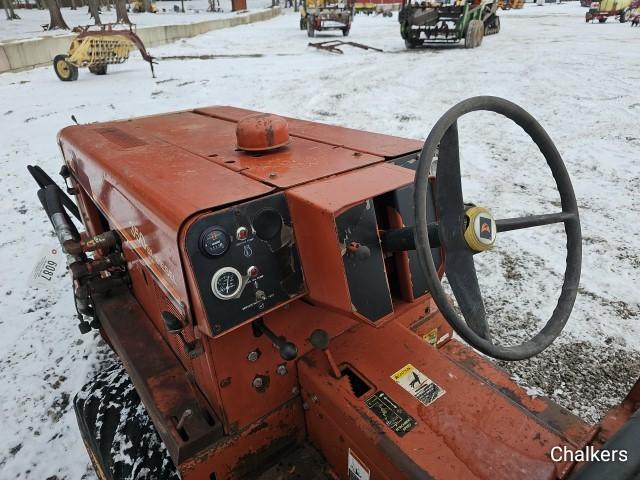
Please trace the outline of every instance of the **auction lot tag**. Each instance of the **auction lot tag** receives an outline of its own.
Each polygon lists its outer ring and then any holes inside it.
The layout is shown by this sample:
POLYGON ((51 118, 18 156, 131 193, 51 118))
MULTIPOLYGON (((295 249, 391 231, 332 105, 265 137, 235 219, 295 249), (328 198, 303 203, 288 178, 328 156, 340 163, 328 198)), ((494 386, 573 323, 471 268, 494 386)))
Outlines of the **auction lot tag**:
POLYGON ((349 449, 348 456, 348 480, 370 480, 370 470, 366 466, 356 455, 351 449, 349 449))
POLYGON ((408 364, 390 377, 399 385, 426 406, 427 406, 446 393, 445 391, 411 364, 408 364))
POLYGON ((64 271, 66 267, 64 255, 60 246, 44 246, 37 258, 35 265, 29 277, 29 286, 34 287, 46 287, 52 284, 52 280, 59 272, 64 271))

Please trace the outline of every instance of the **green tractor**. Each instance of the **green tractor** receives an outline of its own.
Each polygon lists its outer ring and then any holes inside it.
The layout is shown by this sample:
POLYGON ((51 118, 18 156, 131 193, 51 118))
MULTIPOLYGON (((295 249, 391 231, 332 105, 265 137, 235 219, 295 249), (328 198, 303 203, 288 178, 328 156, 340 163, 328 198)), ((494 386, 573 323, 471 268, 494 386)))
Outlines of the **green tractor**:
POLYGON ((410 0, 403 0, 402 7, 399 13, 399 20, 401 27, 401 35, 405 42, 406 47, 412 49, 423 45, 446 44, 460 43, 463 39, 465 48, 474 48, 480 46, 484 36, 498 33, 500 29, 500 19, 496 13, 498 5, 496 0, 473 1, 463 0, 457 0, 453 3, 431 3, 423 2, 419 4, 410 0))

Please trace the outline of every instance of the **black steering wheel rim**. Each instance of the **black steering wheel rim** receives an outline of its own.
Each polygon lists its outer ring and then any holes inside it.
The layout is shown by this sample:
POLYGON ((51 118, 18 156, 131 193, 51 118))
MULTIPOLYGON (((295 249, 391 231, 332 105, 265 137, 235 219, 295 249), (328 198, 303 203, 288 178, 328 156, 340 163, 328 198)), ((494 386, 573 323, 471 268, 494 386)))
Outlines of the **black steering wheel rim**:
MULTIPOLYGON (((520 360, 532 357, 547 348, 560 334, 567 322, 577 295, 581 269, 581 230, 577 204, 571 181, 561 156, 550 137, 538 122, 527 112, 516 104, 501 98, 490 96, 478 96, 462 101, 447 111, 436 123, 425 141, 419 160, 414 182, 415 226, 415 246, 421 266, 425 274, 430 293, 444 317, 466 342, 484 354, 502 360, 520 360), (458 314, 450 303, 439 279, 432 255, 427 225, 428 177, 432 161, 445 135, 454 138, 457 148, 457 119, 473 111, 492 111, 512 120, 524 130, 539 148, 551 170, 561 199, 562 213, 557 215, 558 221, 533 224, 529 226, 560 222, 564 222, 567 241, 567 254, 565 274, 558 302, 551 316, 543 328, 532 338, 518 345, 508 346, 497 345, 480 335, 458 314)), ((440 150, 436 178, 436 191, 438 187, 438 175, 449 168, 444 154, 440 150)), ((440 212, 440 206, 436 194, 436 210, 440 212)), ((456 157, 458 172, 459 177, 459 158, 456 157)), ((446 234, 440 226, 440 235, 446 234)), ((484 304, 481 308, 484 315, 484 304)))

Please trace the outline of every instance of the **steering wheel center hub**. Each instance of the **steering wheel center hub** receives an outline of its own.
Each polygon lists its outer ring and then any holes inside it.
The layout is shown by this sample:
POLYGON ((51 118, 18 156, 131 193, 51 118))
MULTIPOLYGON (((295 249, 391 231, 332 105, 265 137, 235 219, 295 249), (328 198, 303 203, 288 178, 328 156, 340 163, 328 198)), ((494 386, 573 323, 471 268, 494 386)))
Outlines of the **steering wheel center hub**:
POLYGON ((469 247, 473 250, 477 252, 485 251, 490 249, 495 245, 497 229, 495 219, 488 209, 481 207, 474 206, 466 210, 465 214, 467 218, 467 225, 464 234, 465 239, 469 247))

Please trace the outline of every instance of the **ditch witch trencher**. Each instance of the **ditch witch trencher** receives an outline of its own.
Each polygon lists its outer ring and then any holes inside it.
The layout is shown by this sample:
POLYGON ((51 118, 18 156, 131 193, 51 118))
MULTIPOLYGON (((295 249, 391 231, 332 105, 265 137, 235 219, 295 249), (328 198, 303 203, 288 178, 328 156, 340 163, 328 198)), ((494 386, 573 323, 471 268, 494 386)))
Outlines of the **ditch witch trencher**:
POLYGON ((496 97, 474 97, 454 106, 435 125, 425 143, 227 107, 213 107, 123 121, 73 126, 63 129, 58 138, 65 162, 61 172, 77 205, 39 167, 29 167, 40 186, 38 195, 66 252, 82 332, 96 328, 124 365, 104 370, 76 396, 75 407, 83 437, 98 475, 106 479, 139 478, 201 480, 248 478, 435 479, 635 479, 640 469, 637 439, 640 434, 639 385, 595 427, 542 397, 531 397, 484 356, 516 361, 538 354, 557 338, 569 318, 577 293, 581 263, 581 226, 572 185, 558 150, 542 127, 522 108, 496 97), (505 346, 492 341, 474 266, 474 256, 494 247, 498 234, 563 222, 567 249, 565 279, 553 314, 541 331, 521 345, 505 346), (558 213, 496 220, 487 208, 464 202, 460 176, 457 118, 477 110, 491 110, 512 119, 533 139, 546 159, 562 200, 558 213), (617 452, 627 451, 627 461, 553 461, 553 447, 573 451, 617 452), (440 282, 445 274, 460 309, 454 309, 440 282), (70 214, 82 221, 85 231, 79 234, 70 214), (452 339, 453 330, 467 343, 452 339))

